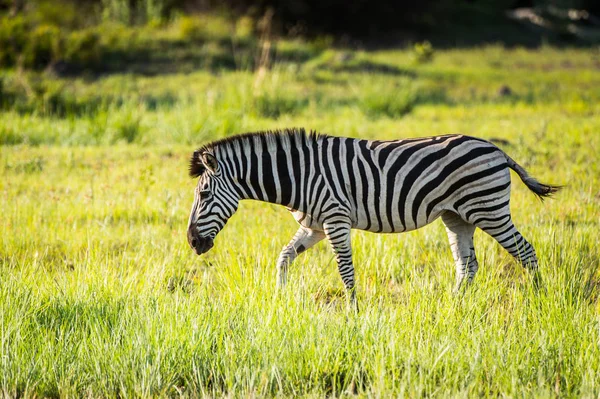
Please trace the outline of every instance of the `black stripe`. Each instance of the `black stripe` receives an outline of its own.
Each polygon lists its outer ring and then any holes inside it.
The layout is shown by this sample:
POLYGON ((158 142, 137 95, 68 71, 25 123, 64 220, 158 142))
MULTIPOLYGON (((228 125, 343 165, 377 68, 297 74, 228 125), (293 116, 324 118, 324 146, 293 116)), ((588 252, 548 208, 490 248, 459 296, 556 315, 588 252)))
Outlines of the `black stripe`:
POLYGON ((301 140, 301 144, 303 148, 303 161, 304 179, 302 189, 302 193, 304 200, 302 207, 303 211, 306 211, 309 203, 308 193, 308 189, 311 164, 310 159, 311 143, 306 135, 302 135, 301 140))
POLYGON ((250 139, 248 142, 250 150, 250 156, 251 158, 249 166, 250 170, 249 184, 253 187, 256 194, 257 200, 267 200, 262 197, 262 190, 260 189, 259 180, 260 177, 258 172, 258 168, 259 162, 256 150, 254 147, 254 140, 250 139))
POLYGON ((245 153, 244 148, 244 142, 240 143, 241 167, 240 171, 238 184, 246 193, 245 198, 252 198, 253 196, 249 183, 246 179, 246 173, 251 167, 250 163, 245 153))
POLYGON ((506 189, 511 185, 510 179, 507 183, 497 186, 484 190, 479 191, 465 196, 460 199, 454 203, 453 207, 457 210, 461 206, 467 202, 475 198, 481 197, 485 197, 495 193, 500 192, 506 189))
POLYGON ((493 237, 497 240, 499 239, 496 237, 500 237, 506 234, 513 229, 514 229, 514 226, 512 224, 507 228, 502 231, 503 232, 493 234, 489 234, 493 237))
POLYGON ((300 204, 301 168, 300 155, 296 144, 295 139, 292 135, 289 139, 290 141, 290 155, 292 163, 293 178, 293 182, 295 189, 296 187, 294 198, 292 198, 293 203, 291 207, 295 210, 299 210, 300 204))
POLYGON ((519 247, 521 247, 521 243, 523 242, 524 238, 523 236, 519 234, 519 235, 516 234, 512 236, 509 238, 514 238, 515 235, 516 237, 511 245, 502 245, 507 251, 511 252, 512 251, 508 249, 514 247, 514 252, 515 250, 518 254, 519 252, 519 247))
POLYGON ((354 140, 350 139, 345 139, 346 149, 346 164, 349 182, 350 184, 350 200, 354 207, 354 210, 357 210, 357 188, 354 168, 352 163, 355 155, 354 150, 354 140))
POLYGON ((265 137, 261 137, 262 148, 263 150, 262 156, 263 168, 263 185, 265 189, 267 196, 267 200, 271 203, 275 203, 277 198, 277 187, 275 183, 275 179, 273 174, 272 161, 271 155, 268 150, 267 141, 265 137))
POLYGON ((482 222, 496 222, 508 217, 509 221, 510 219, 510 215, 508 212, 507 214, 497 217, 493 218, 483 217, 479 218, 472 222, 473 225, 477 225, 482 222))
POLYGON ((511 223, 511 219, 509 217, 508 219, 500 224, 493 227, 486 227, 486 232, 488 232, 488 234, 493 235, 487 231, 490 230, 495 230, 503 227, 510 223, 511 223))
POLYGON ((317 209, 317 207, 321 205, 323 201, 321 201, 323 192, 325 188, 324 178, 322 178, 320 183, 317 185, 318 178, 315 182, 315 187, 313 187, 313 199, 311 199, 312 207, 309 211, 312 216, 316 219, 320 220, 321 215, 322 213, 322 209, 317 209), (316 192, 314 191, 316 187, 316 192))
POLYGON ((477 213, 484 212, 489 213, 503 208, 508 206, 509 204, 509 200, 494 206, 490 207, 475 208, 468 211, 465 215, 465 219, 469 219, 472 214, 477 213))
POLYGON ((347 202, 348 194, 347 190, 346 185, 342 171, 343 166, 341 157, 340 144, 341 139, 338 137, 332 138, 332 155, 334 159, 333 163, 334 163, 335 172, 336 178, 339 183, 342 192, 338 194, 344 198, 342 199, 340 198, 343 204, 347 202))
MULTIPOLYGON (((370 168, 372 175, 373 181, 369 182, 366 178, 362 180, 364 183, 368 183, 363 186, 363 193, 367 187, 365 186, 369 186, 373 190, 374 198, 374 210, 378 225, 376 232, 382 232, 382 221, 380 213, 379 204, 380 199, 381 195, 381 185, 379 173, 377 166, 373 161, 371 157, 372 153, 367 147, 368 141, 364 140, 359 140, 358 143, 359 147, 366 162, 366 165, 370 168)), ((368 200, 365 207, 368 208, 368 200)))
POLYGON ((281 205, 289 206, 291 202, 292 188, 292 182, 290 176, 290 172, 288 167, 287 160, 286 150, 284 149, 283 140, 281 135, 276 135, 276 166, 279 180, 281 195, 281 205))
POLYGON ((334 164, 334 169, 336 168, 335 164, 339 164, 339 158, 335 158, 336 154, 332 153, 333 160, 328 158, 328 148, 331 144, 333 151, 334 149, 333 145, 334 141, 333 138, 331 143, 330 143, 329 139, 323 140, 321 149, 323 157, 323 164, 324 168, 323 170, 326 180, 328 181, 331 188, 331 193, 338 203, 337 205, 344 204, 345 202, 342 198, 340 194, 335 190, 335 186, 334 182, 341 180, 334 174, 336 171, 331 169, 331 164, 334 164))

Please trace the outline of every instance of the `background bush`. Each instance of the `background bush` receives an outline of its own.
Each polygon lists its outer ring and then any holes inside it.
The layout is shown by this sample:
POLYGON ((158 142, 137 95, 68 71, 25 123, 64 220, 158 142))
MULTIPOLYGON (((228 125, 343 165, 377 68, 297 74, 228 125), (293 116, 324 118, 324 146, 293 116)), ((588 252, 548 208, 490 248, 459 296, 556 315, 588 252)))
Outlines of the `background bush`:
POLYGON ((32 30, 28 37, 27 43, 24 50, 23 57, 23 66, 33 69, 40 69, 45 67, 54 61, 58 60, 61 55, 62 39, 60 30, 58 27, 50 25, 39 25, 32 30))
POLYGON ((0 18, 0 66, 9 67, 16 65, 19 56, 20 56, 28 41, 29 24, 24 16, 10 17, 5 16, 5 17, 0 18))
POLYGON ((65 47, 64 60, 68 62, 72 63, 81 67, 92 66, 96 64, 101 59, 102 51, 99 33, 90 29, 85 30, 70 32, 66 40, 65 47))

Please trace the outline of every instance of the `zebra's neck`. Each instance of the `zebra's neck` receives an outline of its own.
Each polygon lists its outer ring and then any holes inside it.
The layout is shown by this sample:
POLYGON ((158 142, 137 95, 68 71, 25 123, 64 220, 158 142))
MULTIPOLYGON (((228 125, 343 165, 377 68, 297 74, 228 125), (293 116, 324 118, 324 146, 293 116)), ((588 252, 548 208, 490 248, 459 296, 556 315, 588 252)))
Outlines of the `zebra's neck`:
POLYGON ((317 136, 313 134, 307 134, 302 130, 292 130, 279 133, 260 133, 235 137, 221 142, 213 147, 213 152, 225 167, 232 182, 232 186, 241 199, 253 199, 282 205, 295 209, 302 210, 307 201, 301 186, 308 179, 308 175, 311 165, 318 163, 316 159, 317 136))

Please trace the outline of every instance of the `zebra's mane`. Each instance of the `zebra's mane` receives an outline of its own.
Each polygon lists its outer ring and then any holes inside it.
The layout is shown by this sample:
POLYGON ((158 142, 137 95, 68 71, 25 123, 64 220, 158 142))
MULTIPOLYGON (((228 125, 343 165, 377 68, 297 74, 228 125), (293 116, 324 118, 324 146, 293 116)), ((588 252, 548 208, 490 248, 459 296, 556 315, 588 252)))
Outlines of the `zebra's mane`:
POLYGON ((224 138, 206 144, 194 151, 190 159, 189 170, 189 175, 195 178, 201 176, 206 170, 206 169, 201 159, 201 155, 206 152, 213 153, 217 147, 226 146, 230 146, 238 143, 242 146, 250 141, 245 139, 251 139, 258 137, 265 139, 268 143, 272 143, 276 137, 284 135, 290 138, 289 142, 292 143, 292 139, 299 136, 307 141, 312 141, 325 136, 314 131, 307 133, 304 128, 287 128, 273 130, 245 133, 224 138))

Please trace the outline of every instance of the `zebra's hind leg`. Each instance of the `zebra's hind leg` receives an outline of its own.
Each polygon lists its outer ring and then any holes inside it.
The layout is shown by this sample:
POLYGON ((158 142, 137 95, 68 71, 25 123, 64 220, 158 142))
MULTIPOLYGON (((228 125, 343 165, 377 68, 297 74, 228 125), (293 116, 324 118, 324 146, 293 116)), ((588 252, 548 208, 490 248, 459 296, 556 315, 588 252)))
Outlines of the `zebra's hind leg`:
POLYGON ((355 289, 355 272, 352 261, 351 237, 350 233, 351 229, 351 225, 349 221, 332 221, 324 224, 325 232, 335 254, 339 272, 346 289, 348 296, 349 304, 351 309, 358 311, 358 307, 355 289))
POLYGON ((278 258, 277 265, 277 288, 281 289, 286 286, 289 266, 297 257, 301 253, 315 245, 325 237, 325 233, 322 231, 315 230, 300 226, 293 238, 282 250, 278 258))
POLYGON ((538 288, 542 284, 538 269, 538 259, 534 248, 521 234, 515 227, 511 219, 510 214, 504 214, 503 216, 486 218, 481 218, 476 222, 477 226, 491 236, 524 267, 530 272, 533 278, 534 283, 538 288))
POLYGON ((478 269, 478 263, 475 255, 473 239, 473 235, 475 230, 475 226, 465 221, 457 214, 451 212, 447 212, 442 215, 442 220, 445 225, 456 267, 456 282, 454 290, 455 294, 459 291, 465 282, 471 283, 478 269))

